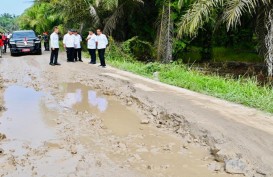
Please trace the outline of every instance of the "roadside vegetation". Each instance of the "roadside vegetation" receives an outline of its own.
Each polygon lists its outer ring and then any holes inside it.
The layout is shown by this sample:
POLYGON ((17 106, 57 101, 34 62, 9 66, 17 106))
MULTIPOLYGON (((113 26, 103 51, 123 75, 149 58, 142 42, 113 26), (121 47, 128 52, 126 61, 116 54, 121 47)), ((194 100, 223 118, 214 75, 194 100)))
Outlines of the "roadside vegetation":
POLYGON ((13 31, 18 29, 19 27, 17 23, 17 16, 6 13, 2 14, 0 14, 0 31, 2 32, 13 31))
POLYGON ((144 62, 137 61, 131 53, 126 53, 121 45, 112 42, 112 44, 109 49, 107 57, 109 63, 113 66, 123 70, 132 72, 136 74, 141 75, 153 79, 157 79, 161 82, 180 87, 188 89, 223 99, 255 108, 272 113, 273 113, 273 91, 272 87, 268 86, 259 86, 257 79, 255 77, 249 78, 238 78, 240 79, 226 78, 222 77, 216 74, 210 75, 206 75, 201 73, 190 67, 180 63, 175 62, 168 64, 164 64, 156 62, 142 63, 144 62))
MULTIPOLYGON (((93 30, 97 28, 102 28, 105 34, 111 38, 111 46, 108 52, 108 60, 113 66, 151 78, 157 75, 159 80, 166 83, 200 92, 273 113, 273 107, 270 101, 273 97, 272 88, 273 58, 273 13, 271 0, 254 0, 248 1, 226 0, 100 0, 58 0, 35 0, 33 6, 26 10, 24 14, 18 18, 18 23, 21 29, 33 29, 40 34, 45 31, 51 31, 52 27, 56 25, 60 27, 63 36, 69 28, 78 29, 84 39, 88 34, 88 30, 93 30), (231 67, 228 75, 218 72, 204 73, 200 68, 207 64, 217 63, 254 63, 255 71, 251 74, 244 74, 244 71, 237 72, 231 67)), ((245 73, 254 68, 245 67, 245 73)))

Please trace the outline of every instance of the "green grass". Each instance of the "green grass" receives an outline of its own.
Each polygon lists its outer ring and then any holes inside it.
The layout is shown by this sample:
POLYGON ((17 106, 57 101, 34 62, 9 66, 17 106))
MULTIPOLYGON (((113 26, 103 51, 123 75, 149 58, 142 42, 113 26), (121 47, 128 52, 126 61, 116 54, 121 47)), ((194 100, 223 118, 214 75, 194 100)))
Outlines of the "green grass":
MULTIPOLYGON (((240 62, 263 62, 263 58, 253 51, 239 49, 233 48, 218 47, 214 47, 213 50, 213 57, 212 61, 217 62, 237 61, 240 62)), ((183 55, 183 58, 184 62, 187 62, 191 63, 197 61, 199 61, 201 57, 200 52, 201 48, 195 47, 190 47, 188 52, 183 55)))
POLYGON ((153 78, 153 72, 159 72, 159 80, 164 83, 184 88, 201 93, 217 97, 226 100, 233 102, 238 103, 272 113, 273 113, 273 91, 271 87, 267 86, 262 87, 258 85, 255 79, 245 79, 241 78, 236 80, 231 78, 224 78, 220 76, 216 75, 205 75, 197 71, 190 69, 183 65, 175 63, 165 65, 158 63, 149 63, 147 64, 136 61, 129 55, 125 54, 117 47, 113 47, 113 49, 109 50, 107 57, 107 62, 111 65, 120 69, 132 72, 136 74, 150 78, 153 78))

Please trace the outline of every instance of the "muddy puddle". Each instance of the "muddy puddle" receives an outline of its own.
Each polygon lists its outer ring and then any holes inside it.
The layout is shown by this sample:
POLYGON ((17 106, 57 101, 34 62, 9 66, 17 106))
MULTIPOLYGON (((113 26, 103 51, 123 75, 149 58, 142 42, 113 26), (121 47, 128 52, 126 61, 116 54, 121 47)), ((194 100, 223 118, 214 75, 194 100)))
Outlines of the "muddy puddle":
MULTIPOLYGON (((197 146, 186 144, 188 145, 183 144, 180 138, 162 131, 156 128, 152 124, 146 125, 140 124, 141 119, 143 118, 142 115, 133 109, 122 104, 113 97, 105 96, 100 94, 86 86, 76 83, 72 83, 70 84, 62 84, 60 87, 65 96, 64 97, 63 105, 72 109, 77 112, 87 112, 97 116, 98 118, 102 120, 105 127, 105 131, 109 131, 99 141, 101 142, 99 150, 107 154, 108 157, 124 167, 134 169, 140 172, 146 176, 152 176, 163 177, 170 176, 179 177, 183 176, 188 177, 206 177, 215 176, 222 177, 231 176, 231 175, 221 172, 216 173, 209 170, 208 167, 210 156, 207 150, 197 146)), ((85 136, 79 138, 87 147, 94 148, 90 143, 95 141, 86 136, 86 133, 82 132, 85 136)))
POLYGON ((48 109, 46 104, 44 101, 46 95, 31 88, 26 88, 19 86, 11 86, 6 89, 4 95, 4 102, 7 109, 2 115, 0 119, 0 132, 6 134, 7 140, 2 144, 2 148, 14 151, 14 154, 23 155, 26 147, 36 148, 42 145, 45 141, 55 139, 56 135, 49 119, 57 115, 54 112, 48 109))

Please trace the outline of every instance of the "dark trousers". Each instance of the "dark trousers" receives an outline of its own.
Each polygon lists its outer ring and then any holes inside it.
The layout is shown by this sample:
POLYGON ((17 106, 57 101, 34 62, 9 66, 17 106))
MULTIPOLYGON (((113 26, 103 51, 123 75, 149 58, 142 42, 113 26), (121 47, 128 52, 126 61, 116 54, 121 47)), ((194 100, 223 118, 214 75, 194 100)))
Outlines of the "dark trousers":
POLYGON ((57 64, 58 62, 58 58, 59 48, 55 48, 53 51, 51 48, 51 52, 50 63, 57 64))
POLYGON ((74 62, 74 48, 65 48, 67 49, 67 53, 68 61, 73 62, 74 62))
POLYGON ((46 51, 49 51, 49 42, 44 42, 44 46, 46 51))
POLYGON ((91 55, 91 59, 90 63, 96 64, 96 49, 88 49, 89 51, 90 57, 91 55))
POLYGON ((105 49, 98 49, 99 58, 100 60, 101 66, 106 66, 105 59, 105 49))
POLYGON ((7 49, 7 43, 5 41, 4 46, 4 53, 6 53, 7 49))
POLYGON ((67 48, 65 48, 67 57, 67 62, 69 59, 68 52, 67 48))
POLYGON ((74 58, 76 62, 79 58, 79 61, 83 60, 82 59, 82 49, 80 48, 76 49, 75 48, 74 54, 74 58))

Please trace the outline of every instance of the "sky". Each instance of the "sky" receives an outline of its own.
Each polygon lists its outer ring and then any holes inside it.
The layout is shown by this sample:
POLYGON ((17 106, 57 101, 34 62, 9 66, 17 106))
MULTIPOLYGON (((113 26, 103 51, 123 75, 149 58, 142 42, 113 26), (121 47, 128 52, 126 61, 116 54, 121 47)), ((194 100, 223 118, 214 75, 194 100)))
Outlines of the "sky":
POLYGON ((18 15, 21 15, 24 11, 26 9, 32 5, 33 4, 32 0, 0 0, 1 1, 0 6, 0 14, 7 13, 18 15))

